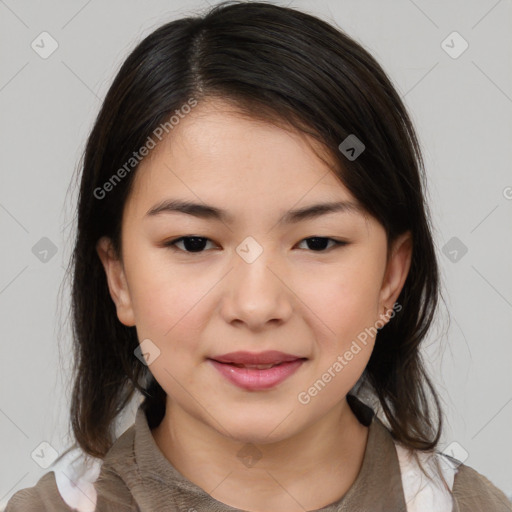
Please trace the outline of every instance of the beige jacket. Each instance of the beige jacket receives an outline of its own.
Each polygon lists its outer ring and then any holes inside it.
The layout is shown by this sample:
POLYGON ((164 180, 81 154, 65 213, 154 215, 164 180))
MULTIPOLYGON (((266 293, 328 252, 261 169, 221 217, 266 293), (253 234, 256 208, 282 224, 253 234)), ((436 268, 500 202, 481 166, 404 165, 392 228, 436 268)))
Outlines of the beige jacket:
MULTIPOLYGON (((104 459, 94 459, 84 477, 86 466, 69 465, 49 472, 42 476, 35 486, 17 491, 8 503, 5 512, 74 512, 244 512, 218 501, 178 472, 164 456, 153 439, 144 411, 139 406, 134 424, 118 438, 104 459), (73 475, 73 468, 79 473, 73 475)), ((446 476, 452 492, 430 488, 416 479, 418 469, 404 462, 406 451, 394 442, 389 432, 371 409, 357 399, 349 403, 362 424, 369 426, 369 437, 361 469, 355 482, 341 499, 314 512, 499 512, 512 511, 512 506, 504 494, 487 479, 472 468, 437 454, 447 469, 446 476)))

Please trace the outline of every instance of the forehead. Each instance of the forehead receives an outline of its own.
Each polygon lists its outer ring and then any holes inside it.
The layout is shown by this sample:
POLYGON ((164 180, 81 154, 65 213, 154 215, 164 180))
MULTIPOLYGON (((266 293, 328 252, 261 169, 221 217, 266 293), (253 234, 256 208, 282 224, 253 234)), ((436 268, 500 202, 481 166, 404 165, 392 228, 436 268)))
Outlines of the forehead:
POLYGON ((343 200, 357 202, 333 171, 335 165, 320 144, 313 138, 290 128, 246 116, 232 105, 218 101, 201 103, 189 114, 185 115, 140 164, 134 179, 132 198, 143 208, 148 208, 168 195, 179 196, 184 199, 220 205, 234 204, 257 211, 258 203, 264 210, 282 204, 290 207, 302 199, 310 203, 317 199, 328 200, 343 200))

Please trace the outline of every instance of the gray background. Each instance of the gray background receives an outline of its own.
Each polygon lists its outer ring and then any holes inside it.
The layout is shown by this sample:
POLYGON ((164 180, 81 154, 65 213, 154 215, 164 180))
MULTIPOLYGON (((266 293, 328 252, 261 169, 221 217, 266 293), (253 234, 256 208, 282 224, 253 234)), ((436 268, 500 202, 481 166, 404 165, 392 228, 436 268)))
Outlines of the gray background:
MULTIPOLYGON (((429 195, 446 299, 425 351, 445 406, 447 422, 441 448, 451 451, 512 496, 512 369, 512 269, 509 261, 512 247, 512 148, 512 8, 510 0, 452 1, 398 0, 397 1, 296 1, 288 3, 337 24, 367 48, 384 67, 408 106, 423 147, 429 181, 429 195), (463 41, 455 35, 442 42, 455 30, 470 46, 459 56, 463 41)), ((59 292, 70 253, 76 189, 70 185, 95 115, 118 67, 140 39, 164 23, 208 5, 204 2, 164 1, 32 1, 0 0, 0 62, 1 154, 0 224, 3 248, 0 258, 0 309, 3 328, 0 376, 0 509, 16 490, 34 485, 45 472, 30 455, 45 440, 59 452, 69 443, 67 418, 69 393, 66 375, 70 366, 67 286, 59 292), (32 41, 48 50, 51 41, 37 37, 45 30, 58 42, 58 49, 45 60, 31 48, 32 41)), ((120 430, 132 423, 132 408, 120 430)))

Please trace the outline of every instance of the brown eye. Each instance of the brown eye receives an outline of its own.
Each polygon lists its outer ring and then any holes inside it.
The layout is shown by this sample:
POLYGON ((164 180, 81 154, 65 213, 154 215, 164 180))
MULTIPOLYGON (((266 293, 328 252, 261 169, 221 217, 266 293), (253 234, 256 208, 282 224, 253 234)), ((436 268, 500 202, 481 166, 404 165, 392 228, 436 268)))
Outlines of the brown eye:
POLYGON ((333 242, 334 245, 329 248, 335 248, 333 247, 347 245, 347 242, 339 241, 331 238, 325 237, 310 237, 305 239, 300 243, 306 242, 311 250, 314 252, 325 252, 327 248, 326 247, 329 242, 333 242))
POLYGON ((185 236, 165 243, 164 245, 174 250, 181 251, 187 253, 198 253, 203 252, 205 246, 209 239, 205 237, 193 236, 185 236), (177 244, 183 243, 184 249, 179 248, 177 244))

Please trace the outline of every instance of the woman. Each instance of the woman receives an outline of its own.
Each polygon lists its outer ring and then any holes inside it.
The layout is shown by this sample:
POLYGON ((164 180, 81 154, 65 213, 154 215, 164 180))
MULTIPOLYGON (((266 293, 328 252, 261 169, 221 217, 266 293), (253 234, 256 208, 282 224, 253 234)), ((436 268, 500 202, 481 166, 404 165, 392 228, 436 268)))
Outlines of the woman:
POLYGON ((436 451, 443 423, 439 401, 421 360, 420 347, 433 320, 439 295, 439 274, 424 193, 423 163, 414 130, 401 100, 381 67, 363 48, 337 28, 297 10, 259 2, 218 4, 203 16, 172 21, 150 34, 127 58, 111 86, 88 141, 84 157, 73 265, 73 301, 76 367, 71 416, 77 446, 33 487, 17 492, 6 510, 110 510, 281 511, 402 510, 441 511, 512 510, 503 493, 476 471, 436 451), (112 428, 137 391, 143 396, 134 424, 116 440, 112 428))

